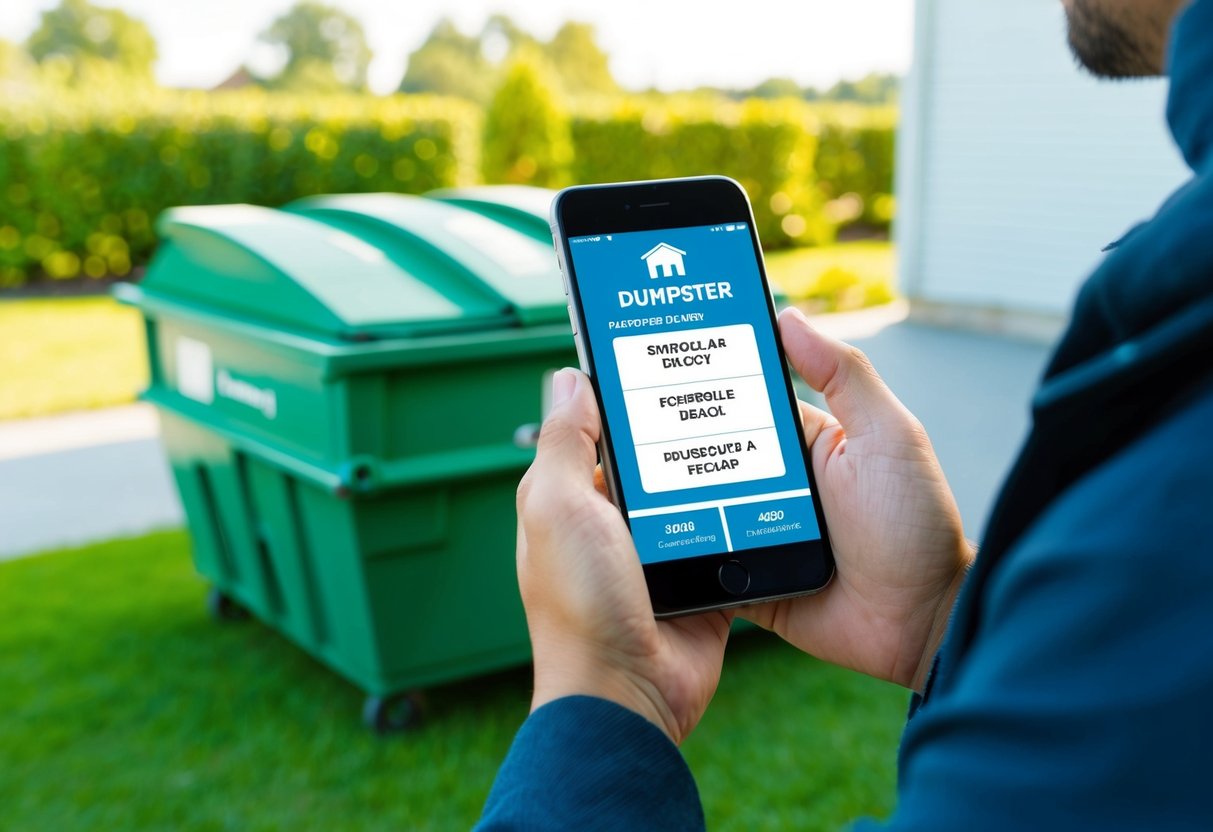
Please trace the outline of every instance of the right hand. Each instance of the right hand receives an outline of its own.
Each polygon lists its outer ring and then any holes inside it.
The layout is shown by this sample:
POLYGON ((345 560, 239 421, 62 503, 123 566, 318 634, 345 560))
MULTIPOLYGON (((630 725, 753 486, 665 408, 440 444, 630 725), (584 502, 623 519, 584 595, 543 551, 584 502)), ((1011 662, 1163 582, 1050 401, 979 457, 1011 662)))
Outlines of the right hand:
POLYGON ((801 312, 792 307, 779 316, 782 341, 791 364, 812 388, 823 394, 833 415, 801 402, 802 422, 836 560, 835 579, 819 594, 742 608, 738 613, 818 658, 920 691, 944 633, 953 602, 975 550, 964 538, 960 513, 923 427, 890 391, 861 351, 814 331, 801 312))
POLYGON ((670 620, 655 620, 646 588, 643 570, 624 518, 606 496, 594 468, 602 423, 589 379, 579 371, 561 370, 552 381, 553 406, 544 423, 534 461, 518 489, 518 577, 533 648, 535 682, 532 709, 570 695, 588 695, 613 701, 650 720, 679 744, 697 724, 716 690, 733 613, 717 611, 670 620))

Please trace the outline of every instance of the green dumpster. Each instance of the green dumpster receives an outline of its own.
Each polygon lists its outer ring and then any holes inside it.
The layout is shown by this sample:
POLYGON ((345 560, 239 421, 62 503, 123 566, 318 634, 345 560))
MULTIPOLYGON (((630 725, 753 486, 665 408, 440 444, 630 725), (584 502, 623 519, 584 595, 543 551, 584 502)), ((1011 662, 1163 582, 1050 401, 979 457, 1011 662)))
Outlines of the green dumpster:
POLYGON ((213 584, 212 609, 219 614, 250 612, 368 693, 364 719, 380 732, 403 727, 410 719, 411 691, 527 661, 530 649, 514 572, 514 487, 532 459, 535 426, 541 421, 545 374, 576 362, 564 297, 549 238, 536 234, 513 197, 478 188, 474 201, 379 194, 309 198, 277 210, 241 205, 194 207, 169 210, 159 223, 162 243, 142 283, 119 292, 145 315, 152 381, 144 397, 160 411, 163 438, 187 515, 197 570, 213 584))
POLYGON ((547 189, 525 186, 481 186, 438 190, 427 195, 470 210, 502 223, 545 244, 552 242, 550 223, 550 207, 554 192, 547 189))

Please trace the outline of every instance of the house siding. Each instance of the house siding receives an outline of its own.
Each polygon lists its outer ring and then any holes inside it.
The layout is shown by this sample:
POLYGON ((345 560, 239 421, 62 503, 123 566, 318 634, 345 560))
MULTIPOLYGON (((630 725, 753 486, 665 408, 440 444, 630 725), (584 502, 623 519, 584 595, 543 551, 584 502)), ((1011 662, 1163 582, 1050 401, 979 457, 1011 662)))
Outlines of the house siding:
POLYGON ((1151 212, 1187 174, 1164 125, 1165 82, 1100 83, 1077 71, 1065 43, 1064 14, 1057 0, 918 0, 914 64, 905 91, 899 151, 899 218, 895 232, 900 246, 902 289, 912 298, 946 304, 1062 315, 1104 246, 1151 212))

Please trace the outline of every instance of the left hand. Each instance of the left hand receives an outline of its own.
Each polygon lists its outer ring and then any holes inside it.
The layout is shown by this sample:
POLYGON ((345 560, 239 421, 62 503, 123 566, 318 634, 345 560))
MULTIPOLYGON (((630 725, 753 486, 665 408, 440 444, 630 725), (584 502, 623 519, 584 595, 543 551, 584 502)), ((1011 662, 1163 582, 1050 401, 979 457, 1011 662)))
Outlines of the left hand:
POLYGON ((532 709, 564 696, 583 694, 611 700, 648 718, 678 744, 686 738, 701 718, 718 685, 732 613, 720 611, 665 621, 655 620, 638 554, 620 511, 595 486, 596 445, 600 430, 600 417, 588 377, 577 371, 565 368, 553 378, 553 407, 541 430, 536 459, 518 487, 518 576, 533 646, 535 687, 532 709))

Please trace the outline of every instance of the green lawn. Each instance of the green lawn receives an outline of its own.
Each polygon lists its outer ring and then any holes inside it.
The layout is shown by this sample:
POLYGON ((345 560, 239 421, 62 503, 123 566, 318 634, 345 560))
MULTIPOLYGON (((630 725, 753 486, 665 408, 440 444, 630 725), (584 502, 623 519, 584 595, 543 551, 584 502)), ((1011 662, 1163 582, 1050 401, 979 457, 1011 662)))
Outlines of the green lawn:
MULTIPOLYGON (((216 624, 203 613, 204 584, 192 573, 185 534, 170 532, 0 564, 0 680, 0 800, 7 830, 135 829, 222 830, 324 829, 464 830, 473 822, 514 731, 526 714, 529 684, 525 669, 429 691, 430 718, 417 733, 401 738, 376 740, 359 725, 361 694, 258 623, 216 624)), ((715 830, 834 829, 858 815, 886 815, 894 796, 894 755, 907 696, 897 688, 817 663, 763 634, 748 634, 732 644, 721 689, 705 721, 684 748, 705 800, 709 827, 715 830)))
POLYGON ((895 246, 885 241, 860 241, 822 247, 780 250, 767 255, 766 262, 770 278, 788 294, 789 298, 801 303, 811 312, 845 311, 888 302, 896 296, 895 246))
POLYGON ((0 419, 28 417, 131 402, 146 381, 147 372, 140 314, 135 310, 122 307, 108 297, 0 301, 0 419))

